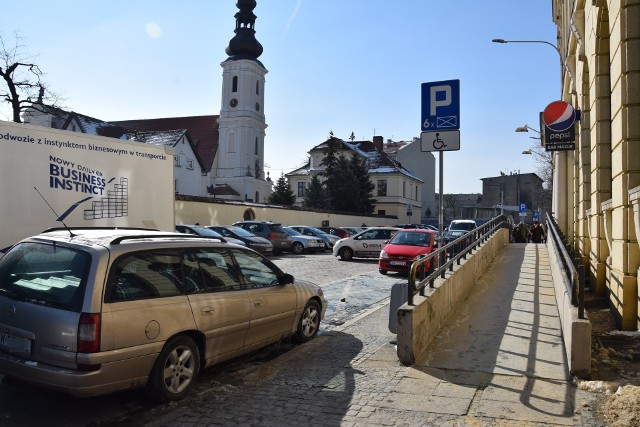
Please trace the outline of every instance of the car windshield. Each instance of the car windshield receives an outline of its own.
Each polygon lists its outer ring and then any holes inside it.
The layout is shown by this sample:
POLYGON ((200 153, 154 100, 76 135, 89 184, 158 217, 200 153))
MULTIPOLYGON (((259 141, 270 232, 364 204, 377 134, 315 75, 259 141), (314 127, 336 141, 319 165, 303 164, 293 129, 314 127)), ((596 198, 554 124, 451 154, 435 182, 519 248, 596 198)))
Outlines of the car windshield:
POLYGON ((327 233, 317 228, 313 227, 305 227, 309 230, 317 234, 327 234, 327 233))
POLYGON ((283 227, 284 230, 288 235, 293 236, 301 236, 302 234, 295 230, 291 228, 287 227, 283 227))
POLYGON ((36 304, 59 308, 77 312, 81 310, 86 278, 91 258, 89 253, 55 245, 35 243, 21 243, 12 248, 0 261, 0 295, 36 304))
POLYGON ((232 226, 228 227, 222 227, 219 229, 224 229, 228 230, 237 236, 242 237, 254 237, 256 236, 252 233, 240 227, 232 226))
POLYGON ((461 230, 468 231, 473 230, 477 226, 473 223, 469 223, 465 222, 463 223, 455 223, 451 224, 449 229, 452 230, 461 230))
POLYGON ((388 243, 392 244, 410 246, 429 246, 431 238, 431 236, 429 233, 415 232, 411 232, 399 231, 388 243))

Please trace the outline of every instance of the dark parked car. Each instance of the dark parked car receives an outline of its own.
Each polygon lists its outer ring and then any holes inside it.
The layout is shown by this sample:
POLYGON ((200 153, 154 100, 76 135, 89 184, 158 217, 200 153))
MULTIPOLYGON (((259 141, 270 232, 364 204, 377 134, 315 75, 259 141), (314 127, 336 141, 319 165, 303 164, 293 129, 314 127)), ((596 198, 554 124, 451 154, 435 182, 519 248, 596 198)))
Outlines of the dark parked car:
POLYGON ((241 240, 232 237, 228 238, 206 227, 198 225, 188 225, 180 224, 175 227, 177 232, 185 234, 191 234, 206 237, 222 238, 225 242, 236 244, 243 246, 247 245, 241 240))
POLYGON ((234 223, 233 225, 244 229, 260 237, 268 239, 273 245, 273 254, 277 255, 290 249, 293 242, 280 223, 278 223, 267 221, 254 220, 252 221, 242 221, 234 223))
POLYGON ((237 239, 242 241, 250 248, 262 254, 273 254, 273 244, 268 239, 254 235, 254 234, 240 227, 234 226, 208 226, 208 228, 220 234, 224 237, 237 239))
POLYGON ((340 238, 344 238, 348 237, 352 235, 352 233, 342 228, 338 227, 327 226, 325 227, 318 227, 318 229, 328 234, 334 235, 340 238))

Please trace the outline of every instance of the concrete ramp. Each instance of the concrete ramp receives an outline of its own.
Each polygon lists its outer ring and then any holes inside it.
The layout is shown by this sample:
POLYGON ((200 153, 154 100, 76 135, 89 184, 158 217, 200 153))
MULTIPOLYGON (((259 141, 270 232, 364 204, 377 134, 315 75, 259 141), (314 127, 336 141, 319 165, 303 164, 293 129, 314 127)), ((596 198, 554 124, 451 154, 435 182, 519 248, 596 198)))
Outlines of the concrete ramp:
POLYGON ((467 296, 432 341, 423 358, 415 364, 416 368, 423 367, 560 380, 570 379, 562 337, 561 327, 549 265, 548 251, 544 244, 510 244, 497 254, 493 261, 478 280, 467 296))

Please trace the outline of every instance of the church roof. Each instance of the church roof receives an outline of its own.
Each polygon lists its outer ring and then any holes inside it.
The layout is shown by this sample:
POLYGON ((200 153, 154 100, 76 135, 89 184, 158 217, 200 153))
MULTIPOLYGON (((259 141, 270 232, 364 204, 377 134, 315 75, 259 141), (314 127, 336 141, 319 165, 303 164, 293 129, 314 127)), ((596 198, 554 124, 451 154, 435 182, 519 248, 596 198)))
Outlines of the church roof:
POLYGON ((120 125, 129 129, 134 129, 144 131, 170 131, 178 129, 186 129, 191 138, 195 150, 202 161, 205 173, 211 171, 212 165, 219 145, 218 122, 219 115, 207 115, 203 116, 177 117, 164 118, 115 121, 110 123, 120 125))
POLYGON ((240 194, 235 190, 227 184, 214 184, 207 187, 207 192, 214 196, 239 196, 240 194))

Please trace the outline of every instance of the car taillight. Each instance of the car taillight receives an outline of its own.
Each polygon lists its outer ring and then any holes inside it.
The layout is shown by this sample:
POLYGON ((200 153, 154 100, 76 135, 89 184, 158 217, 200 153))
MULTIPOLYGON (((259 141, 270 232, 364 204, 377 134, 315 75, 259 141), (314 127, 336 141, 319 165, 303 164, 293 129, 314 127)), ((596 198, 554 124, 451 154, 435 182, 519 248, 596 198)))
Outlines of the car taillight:
POLYGON ((274 239, 278 238, 278 234, 277 234, 273 232, 269 233, 268 232, 267 238, 270 239, 274 239))
POLYGON ((92 353, 100 351, 100 334, 101 318, 100 314, 92 313, 81 313, 78 326, 77 345, 78 352, 87 353, 92 353))

